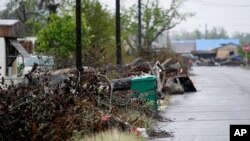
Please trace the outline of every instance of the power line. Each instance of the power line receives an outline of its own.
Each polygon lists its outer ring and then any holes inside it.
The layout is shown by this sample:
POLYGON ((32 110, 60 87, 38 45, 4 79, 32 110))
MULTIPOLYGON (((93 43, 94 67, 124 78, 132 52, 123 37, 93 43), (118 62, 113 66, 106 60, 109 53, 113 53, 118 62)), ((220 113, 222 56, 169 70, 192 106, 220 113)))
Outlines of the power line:
MULTIPOLYGON (((211 27, 231 27, 244 28, 250 28, 250 25, 226 25, 220 24, 218 25, 214 24, 210 24, 214 26, 211 27)), ((179 26, 193 27, 197 27, 198 28, 203 27, 203 26, 199 24, 200 25, 193 25, 189 24, 191 25, 181 25, 179 26)))
POLYGON ((247 8, 250 7, 250 4, 232 4, 224 3, 214 2, 203 0, 194 0, 197 2, 203 5, 210 6, 226 7, 235 8, 245 8, 243 7, 247 8))

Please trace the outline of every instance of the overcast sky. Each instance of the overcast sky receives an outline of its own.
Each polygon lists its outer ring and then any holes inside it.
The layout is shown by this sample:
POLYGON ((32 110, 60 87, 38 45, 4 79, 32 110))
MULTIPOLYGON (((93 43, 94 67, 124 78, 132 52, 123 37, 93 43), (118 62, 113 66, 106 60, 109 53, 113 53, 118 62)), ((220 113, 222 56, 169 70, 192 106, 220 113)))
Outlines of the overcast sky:
MULTIPOLYGON (((205 31, 206 24, 208 29, 210 29, 213 27, 223 27, 227 30, 229 34, 231 34, 237 31, 240 32, 245 32, 250 33, 250 0, 187 0, 181 10, 186 11, 192 12, 196 14, 194 17, 190 18, 172 30, 173 31, 177 31, 184 30, 191 31, 196 28, 202 31, 205 31)), ((108 10, 115 11, 115 0, 98 0, 102 3, 107 6, 108 10)), ((127 7, 137 2, 139 0, 120 0, 122 5, 127 7)), ((170 0, 160 0, 162 6, 166 8, 169 7, 170 0)), ((7 0, 0 0, 0 9, 4 8, 4 6, 7 0)))
MULTIPOLYGON (((174 29, 172 29, 177 31, 181 30, 193 31, 196 27, 200 30, 205 31, 206 24, 208 29, 210 29, 213 27, 222 27, 226 29, 229 34, 231 34, 237 31, 242 32, 246 32, 250 33, 250 0, 187 0, 184 5, 182 9, 183 11, 187 11, 195 13, 194 17, 190 18, 185 22, 184 22, 174 29)), ((103 4, 107 5, 110 10, 114 11, 115 9, 115 0, 100 0, 103 4)), ((139 0, 121 0, 121 4, 127 6, 137 2, 139 0)), ((160 0, 162 6, 166 8, 170 5, 169 4, 170 0, 160 0)))

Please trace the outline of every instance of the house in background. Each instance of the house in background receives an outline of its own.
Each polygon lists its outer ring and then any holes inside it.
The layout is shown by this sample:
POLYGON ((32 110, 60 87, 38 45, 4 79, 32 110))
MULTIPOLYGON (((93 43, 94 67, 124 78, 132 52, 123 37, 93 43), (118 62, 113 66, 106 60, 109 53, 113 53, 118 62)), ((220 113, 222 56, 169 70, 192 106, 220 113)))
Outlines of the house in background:
POLYGON ((213 59, 211 60, 219 59, 217 60, 224 59, 225 59, 229 57, 233 54, 236 54, 237 52, 237 46, 241 45, 239 39, 199 39, 197 40, 196 41, 196 47, 197 51, 193 52, 193 55, 195 55, 201 58, 208 59, 213 59))
POLYGON ((216 59, 221 60, 222 60, 233 57, 233 56, 237 56, 238 54, 237 50, 238 50, 239 45, 237 45, 232 43, 228 43, 230 44, 223 44, 219 47, 214 49, 216 52, 216 59))
POLYGON ((17 38, 20 38, 24 36, 24 26, 20 21, 16 20, 0 20, 0 72, 1 76, 0 77, 10 78, 14 78, 17 77, 17 58, 20 54, 23 57, 29 57, 29 54, 17 40, 17 38))
POLYGON ((233 44, 239 46, 240 44, 240 43, 239 39, 199 39, 195 40, 177 40, 171 41, 171 49, 176 53, 182 53, 180 54, 190 53, 194 51, 210 51, 217 48, 223 46, 221 45, 233 44))
POLYGON ((196 40, 190 40, 172 41, 171 44, 171 48, 175 53, 180 54, 191 54, 191 53, 195 56, 206 59, 213 58, 213 59, 218 58, 223 58, 227 56, 231 56, 228 54, 236 54, 237 52, 237 46, 241 45, 239 39, 198 39, 196 40), (217 52, 218 50, 218 54, 217 52))

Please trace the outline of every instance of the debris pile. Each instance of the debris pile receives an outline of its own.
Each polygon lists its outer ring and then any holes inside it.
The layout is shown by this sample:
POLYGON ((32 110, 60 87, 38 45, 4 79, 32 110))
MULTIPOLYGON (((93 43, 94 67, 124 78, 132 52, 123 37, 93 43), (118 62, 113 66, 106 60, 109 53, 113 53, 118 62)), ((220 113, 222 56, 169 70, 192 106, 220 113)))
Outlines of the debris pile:
POLYGON ((158 94, 167 93, 181 93, 181 94, 185 92, 196 92, 196 89, 193 84, 190 78, 189 79, 188 69, 181 66, 177 59, 175 60, 170 58, 161 63, 159 61, 153 62, 149 62, 142 60, 144 59, 138 58, 140 59, 137 59, 133 62, 129 64, 125 67, 125 70, 130 70, 127 74, 127 76, 136 76, 146 74, 151 74, 157 77, 157 88, 158 94))
MULTIPOLYGON (((189 79, 179 79, 181 74, 188 77, 187 71, 181 68, 178 62, 169 59, 162 63, 158 61, 154 63, 145 61, 141 59, 138 59, 124 67, 126 71, 122 72, 123 77, 122 82, 116 80, 110 81, 108 77, 103 73, 101 73, 90 67, 83 67, 82 72, 75 69, 65 69, 54 71, 47 71, 43 72, 34 66, 31 72, 24 77, 24 81, 17 85, 12 84, 7 87, 0 87, 0 140, 31 140, 35 141, 50 140, 70 140, 74 132, 79 132, 82 134, 89 134, 107 130, 108 129, 114 127, 124 131, 132 131, 138 123, 144 122, 139 118, 144 114, 153 117, 159 117, 156 110, 148 109, 147 100, 140 97, 134 97, 138 92, 131 89, 131 84, 128 77, 140 76, 146 74, 151 74, 156 76, 157 86, 157 98, 163 98, 165 92, 171 92, 174 87, 167 82, 171 79, 174 82, 173 78, 180 81, 183 91, 189 90, 192 83, 189 79), (130 110, 136 111, 142 113, 133 119, 129 119, 125 113, 130 110)), ((192 90, 196 90, 194 86, 192 90)))
POLYGON ((38 71, 34 68, 31 73, 25 76, 25 80, 21 84, 15 85, 11 85, 6 88, 0 88, 0 138, 4 140, 67 140, 71 138, 73 133, 77 131, 83 134, 89 134, 105 130, 109 128, 115 127, 128 132, 132 126, 121 119, 127 117, 121 117, 123 111, 126 113, 126 109, 132 109, 153 116, 152 112, 144 106, 144 101, 137 99, 133 99, 132 96, 135 92, 128 90, 117 91, 113 92, 111 83, 105 75, 100 74, 93 69, 88 67, 84 68, 82 72, 79 72, 75 69, 67 69, 50 72, 42 72, 38 71))
POLYGON ((99 111, 97 104, 102 104, 97 102, 98 97, 109 97, 109 86, 101 83, 98 76, 89 72, 85 72, 78 77, 77 71, 71 70, 64 74, 56 72, 52 73, 42 73, 34 71, 26 76, 25 81, 17 86, 10 86, 6 89, 2 89, 0 92, 0 137, 6 140, 58 140, 67 139, 72 136, 72 134, 75 130, 85 132, 91 132, 87 130, 95 130, 102 115, 99 111), (104 90, 106 86, 108 90, 104 90))

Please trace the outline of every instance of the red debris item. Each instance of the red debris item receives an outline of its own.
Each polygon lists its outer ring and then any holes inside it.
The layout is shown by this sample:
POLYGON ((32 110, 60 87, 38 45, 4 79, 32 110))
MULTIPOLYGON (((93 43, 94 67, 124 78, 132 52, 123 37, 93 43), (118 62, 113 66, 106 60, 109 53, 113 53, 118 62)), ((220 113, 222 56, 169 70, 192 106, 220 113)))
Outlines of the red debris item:
POLYGON ((105 116, 101 117, 101 124, 103 124, 110 120, 111 119, 111 115, 103 115, 105 116))
POLYGON ((137 136, 138 137, 142 136, 141 135, 141 132, 137 130, 137 128, 136 127, 132 127, 130 130, 130 134, 131 133, 137 136))
POLYGON ((193 62, 190 58, 188 62, 190 66, 191 64, 192 66, 193 62))

